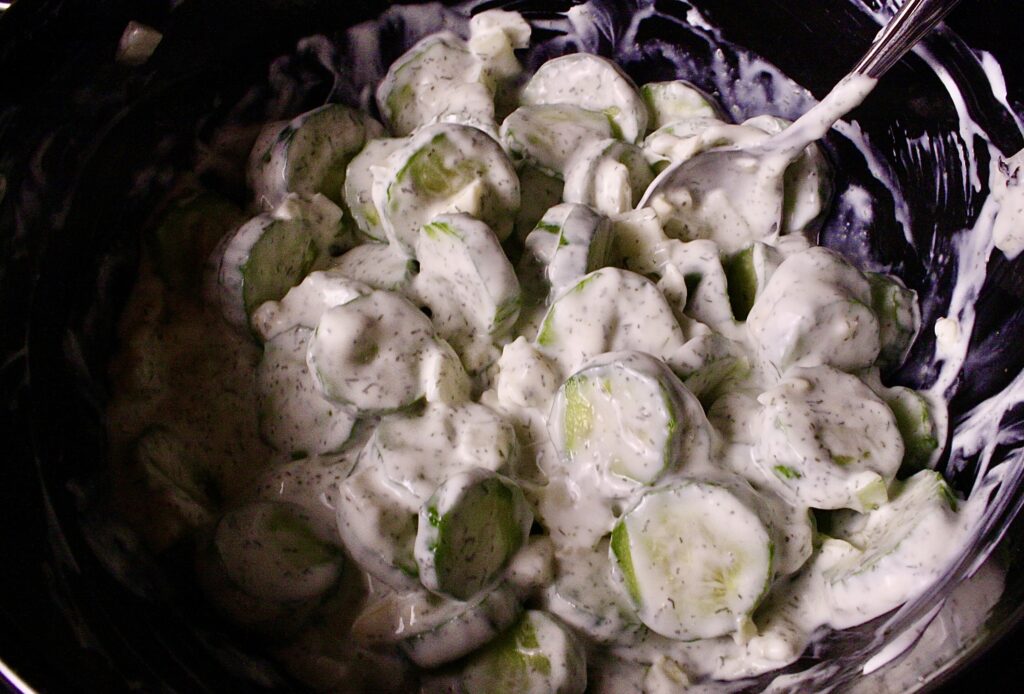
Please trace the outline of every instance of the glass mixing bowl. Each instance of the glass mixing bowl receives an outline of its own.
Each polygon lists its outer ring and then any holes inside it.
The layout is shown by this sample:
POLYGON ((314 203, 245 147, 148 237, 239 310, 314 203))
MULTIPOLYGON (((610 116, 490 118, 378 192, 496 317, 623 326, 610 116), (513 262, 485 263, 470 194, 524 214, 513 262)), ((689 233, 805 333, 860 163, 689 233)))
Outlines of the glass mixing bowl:
MULTIPOLYGON (((139 231, 180 174, 202 157, 204 176, 242 203, 247 193, 230 164, 249 149, 254 124, 313 107, 328 99, 359 100, 360 94, 334 75, 338 44, 301 38, 317 33, 338 40, 346 27, 381 14, 389 3, 372 1, 198 0, 158 1, 19 0, 0 17, 0 376, 5 407, 0 554, 5 562, 0 588, 0 674, 43 690, 252 691, 300 688, 253 644, 218 621, 196 594, 180 556, 150 557, 130 530, 104 512, 106 365, 116 344, 116 320, 132 285, 139 252, 139 231), (118 40, 130 20, 156 27, 164 36, 150 60, 135 66, 114 60, 118 40)), ((1009 34, 1015 9, 1007 3, 964 4, 948 21, 957 32, 944 30, 925 45, 942 78, 919 56, 911 56, 889 74, 852 118, 880 157, 872 166, 857 154, 848 137, 832 133, 825 146, 840 165, 838 185, 858 184, 872 197, 877 212, 871 225, 859 224, 838 204, 822 228, 820 239, 868 269, 892 269, 921 294, 925 326, 896 382, 925 387, 943 374, 932 360, 931 324, 948 310, 966 234, 985 213, 990 148, 1009 156, 1023 145, 1017 117, 1024 93, 1024 65, 1009 34), (1006 83, 990 79, 998 62, 1006 83), (881 174, 900 195, 877 183, 881 174), (910 220, 909 238, 897 220, 910 220), (963 128, 966 114, 978 127, 963 128)), ((805 672, 801 685, 783 676, 774 687, 879 692, 934 688, 1005 634, 1020 619, 1024 581, 1021 565, 1020 476, 1021 406, 977 408, 1005 391, 1024 365, 1024 267, 994 251, 988 259, 968 356, 950 384, 952 422, 988 417, 991 435, 979 451, 959 446, 939 463, 957 488, 967 494, 983 469, 999 470, 1001 482, 976 493, 991 495, 986 517, 967 552, 930 592, 901 609, 855 629, 825 635, 785 673, 805 672)), ((801 107, 772 80, 751 69, 751 55, 761 55, 818 98, 853 64, 878 29, 870 8, 842 0, 694 0, 720 34, 685 22, 691 6, 679 0, 659 0, 638 13, 634 0, 594 2, 587 48, 619 57, 638 82, 681 73, 711 91, 739 118, 755 91, 781 116, 801 107)), ((477 7, 509 7, 539 21, 550 50, 560 50, 559 25, 572 2, 490 1, 477 7)), ((414 29, 394 14, 382 36, 383 66, 407 47, 414 29)), ((775 674, 736 685, 756 690, 768 686, 775 674)))

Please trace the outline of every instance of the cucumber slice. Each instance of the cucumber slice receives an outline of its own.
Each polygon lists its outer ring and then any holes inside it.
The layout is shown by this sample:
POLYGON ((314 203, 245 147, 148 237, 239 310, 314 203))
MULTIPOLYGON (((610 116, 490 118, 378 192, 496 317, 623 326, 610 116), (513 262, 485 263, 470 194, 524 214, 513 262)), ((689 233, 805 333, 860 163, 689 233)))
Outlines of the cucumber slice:
POLYGON ((854 518, 848 527, 834 528, 835 533, 861 550, 850 555, 825 572, 827 601, 834 610, 832 622, 839 629, 870 620, 923 593, 941 575, 950 560, 959 550, 962 527, 958 517, 956 496, 938 472, 925 469, 906 480, 893 484, 891 500, 865 516, 854 518))
POLYGON ((745 249, 728 257, 724 262, 730 302, 736 321, 745 321, 757 298, 763 290, 771 276, 783 260, 782 254, 775 247, 756 242, 745 249))
POLYGON ((428 348, 424 356, 421 378, 423 382, 424 396, 427 403, 438 403, 454 406, 467 402, 470 398, 471 383, 470 378, 454 350, 443 340, 439 338, 428 348))
POLYGON ((583 694, 587 685, 586 653, 583 644, 569 629, 547 613, 536 610, 529 610, 523 614, 518 623, 468 660, 461 674, 463 689, 468 692, 523 692, 553 694, 583 694))
MULTIPOLYGON (((527 239, 527 248, 531 247, 530 238, 535 235, 554 235, 556 240, 551 248, 545 274, 551 289, 551 296, 555 297, 578 282, 586 274, 609 264, 611 241, 611 226, 608 219, 586 206, 570 203, 566 203, 550 208, 527 239)), ((539 237, 533 244, 543 245, 547 242, 539 237)))
POLYGON ((571 104, 542 104, 533 106, 523 106, 511 113, 503 122, 501 128, 501 141, 516 163, 527 162, 549 175, 563 179, 570 161, 584 145, 594 141, 613 138, 612 126, 607 114, 587 110, 571 104))
MULTIPOLYGON (((524 309, 529 309, 545 304, 553 292, 548 276, 549 267, 558 247, 561 229, 559 215, 554 220, 546 222, 543 217, 537 222, 537 226, 526 237, 522 254, 517 265, 517 272, 522 290, 524 309)), ((578 206, 583 209, 590 209, 583 206, 578 206)))
POLYGON ((759 400, 763 406, 759 440, 752 450, 753 460, 769 478, 773 478, 801 504, 818 509, 850 508, 859 511, 868 510, 885 501, 886 488, 895 476, 904 455, 904 446, 893 412, 860 379, 828 367, 792 368, 776 387, 762 394, 759 400))
POLYGON ((860 370, 872 365, 879 353, 879 323, 871 307, 871 293, 869 283, 861 273, 835 252, 820 246, 789 256, 777 269, 754 304, 747 318, 746 325, 761 360, 781 372, 792 366, 808 367, 827 365, 846 371, 860 370))
POLYGON ((420 301, 431 309, 431 318, 439 335, 448 341, 460 355, 469 371, 478 371, 494 360, 492 340, 509 332, 518 317, 521 304, 520 288, 515 272, 493 231, 485 224, 467 215, 440 215, 421 229, 416 244, 416 255, 420 264, 420 271, 413 283, 413 291, 420 301))
POLYGON ((446 478, 475 467, 496 471, 506 468, 517 449, 516 435, 512 426, 494 411, 482 405, 467 402, 453 407, 442 404, 429 404, 418 414, 394 414, 383 417, 360 455, 360 465, 380 469, 391 483, 404 490, 410 496, 410 509, 417 510, 446 478))
POLYGON ((266 301, 279 300, 309 272, 318 256, 314 230, 310 224, 300 219, 279 219, 269 214, 261 214, 241 226, 224 244, 218 271, 218 282, 222 312, 229 323, 240 328, 248 328, 252 313, 266 301))
POLYGON ((306 514, 300 507, 282 502, 256 501, 228 512, 221 518, 214 532, 213 542, 225 572, 232 582, 248 595, 273 602, 297 602, 315 599, 325 594, 339 580, 342 564, 342 553, 338 548, 321 540, 312 530, 306 514))
POLYGON ((451 351, 450 347, 434 335, 430 320, 408 301, 395 294, 377 290, 323 313, 309 342, 307 357, 309 369, 319 390, 328 399, 351 407, 361 414, 377 414, 404 408, 424 397, 426 390, 423 376, 425 359, 432 350, 451 351))
POLYGON ((244 220, 241 210, 230 201, 212 192, 202 191, 173 202, 163 214, 157 226, 147 238, 149 249, 157 274, 170 289, 198 296, 200 292, 205 263, 218 243, 225 235, 239 226, 244 220))
POLYGON ((355 236, 348 227, 343 209, 321 194, 315 194, 311 197, 306 197, 295 194, 288 194, 284 200, 273 212, 274 217, 285 220, 299 220, 308 224, 311 229, 318 256, 314 269, 321 269, 327 266, 330 258, 339 256, 356 244, 355 236))
POLYGON ((713 332, 709 332, 690 339, 683 348, 674 354, 669 362, 673 371, 681 377, 688 390, 694 394, 705 408, 709 407, 739 382, 750 375, 751 368, 743 350, 738 344, 713 332))
POLYGON ((591 640, 603 644, 629 643, 643 627, 636 616, 632 605, 613 580, 608 538, 605 538, 594 547, 559 551, 556 578, 546 589, 543 604, 546 609, 591 640))
POLYGON ((605 478, 613 476, 641 485, 651 485, 692 458, 706 458, 710 453, 709 426, 699 403, 664 363, 641 352, 614 352, 597 357, 566 380, 556 395, 548 422, 551 439, 560 456, 570 469, 595 469, 605 478))
POLYGON ((638 146, 612 139, 593 141, 583 146, 569 163, 565 175, 565 186, 563 196, 565 201, 588 205, 605 215, 612 216, 634 209, 654 178, 654 173, 638 146))
POLYGON ((901 436, 904 442, 905 450, 902 466, 909 470, 917 471, 929 467, 940 452, 940 437, 944 439, 943 432, 947 416, 944 403, 928 400, 920 393, 905 387, 894 387, 885 391, 881 395, 893 413, 901 436))
POLYGON ((515 226, 515 240, 524 241, 527 236, 536 226, 548 209, 561 203, 564 185, 561 179, 547 174, 529 164, 522 164, 519 168, 519 176, 521 191, 521 205, 516 217, 515 226))
POLYGON ((413 590, 419 588, 418 569, 414 556, 414 543, 416 535, 416 511, 411 508, 406 495, 395 488, 382 471, 371 466, 365 467, 358 465, 355 472, 341 483, 338 503, 336 504, 338 533, 350 557, 364 571, 375 579, 396 590, 413 590))
POLYGON ((564 375, 573 373, 592 357, 606 352, 626 350, 645 352, 659 358, 667 359, 686 342, 683 331, 663 295, 650 280, 629 271, 605 267, 589 274, 560 296, 548 309, 536 339, 538 350, 558 366, 564 375))
POLYGON ((249 189, 253 190, 257 184, 257 180, 262 174, 272 155, 272 151, 283 130, 288 126, 289 121, 285 120, 268 122, 262 126, 255 140, 247 160, 246 177, 249 189))
POLYGON ((402 293, 406 293, 409 289, 416 271, 416 262, 394 247, 387 244, 369 243, 357 246, 332 262, 331 268, 339 274, 377 289, 402 293))
POLYGON ((876 273, 866 273, 870 285, 871 305, 879 322, 881 346, 878 361, 879 368, 892 368, 900 365, 906 357, 911 345, 919 330, 921 321, 916 292, 906 288, 897 277, 876 273))
POLYGON ((648 83, 641 87, 640 92, 650 115, 650 129, 657 129, 674 122, 686 119, 698 118, 721 119, 721 110, 710 97, 690 82, 682 80, 648 83))
POLYGON ((375 179, 383 171, 388 157, 407 143, 407 138, 380 138, 370 140, 348 165, 346 172, 343 193, 345 203, 360 232, 374 242, 386 242, 387 238, 380 212, 373 201, 372 192, 375 179))
POLYGON ((478 129, 459 125, 439 124, 423 128, 414 135, 407 144, 388 158, 388 174, 374 183, 373 198, 378 210, 382 211, 389 240, 410 251, 414 247, 421 227, 440 214, 462 212, 476 217, 485 223, 503 240, 510 235, 520 200, 519 182, 513 166, 497 142, 478 129))
POLYGON ((772 537, 751 499, 737 488, 695 480, 681 480, 647 492, 624 514, 613 530, 610 550, 619 577, 642 622, 654 632, 673 639, 688 640, 723 636, 743 629, 769 587, 774 575, 772 537))
POLYGON ((663 125, 646 137, 642 146, 644 152, 653 165, 660 168, 667 164, 688 160, 697 154, 712 148, 730 146, 740 144, 752 144, 766 139, 764 132, 756 128, 737 125, 725 122, 716 117, 703 116, 683 119, 663 125))
POLYGON ((509 587, 524 600, 531 599, 554 580, 554 559, 555 547, 550 537, 546 535, 532 535, 527 540, 523 547, 512 559, 505 573, 505 579, 509 587))
POLYGON ((376 92, 377 105, 392 134, 405 137, 421 127, 440 122, 464 124, 492 132, 496 131, 493 93, 479 80, 480 62, 462 39, 448 31, 428 36, 416 44, 391 65, 376 92))
MULTIPOLYGON (((686 242, 672 240, 666 241, 656 254, 663 265, 658 272, 662 277, 659 287, 664 287, 664 283, 669 280, 667 269, 669 265, 674 271, 673 278, 682 277, 686 292, 679 291, 679 296, 685 295, 684 314, 724 334, 735 336, 735 320, 729 295, 727 275, 723 265, 720 249, 715 242, 703 239, 686 242)), ((663 293, 670 294, 663 288, 663 293)))
POLYGON ((390 594, 368 605, 353 624, 352 632, 357 642, 369 645, 398 644, 419 667, 432 668, 457 659, 485 644, 513 624, 521 613, 521 607, 513 592, 504 586, 478 595, 468 602, 456 601, 432 594, 422 589, 405 594, 390 594))
POLYGON ((266 210, 276 209, 289 192, 309 197, 319 192, 338 205, 343 205, 342 188, 348 163, 369 140, 383 135, 383 128, 374 120, 360 111, 338 104, 328 104, 297 116, 281 129, 273 145, 257 156, 256 150, 264 144, 258 140, 250 161, 256 167, 251 171, 250 178, 258 208, 266 210))
POLYGON ((348 302, 371 291, 370 287, 347 277, 337 270, 311 272, 301 283, 290 289, 280 301, 268 301, 261 305, 253 314, 251 322, 256 333, 266 341, 295 328, 314 329, 321 315, 328 309, 348 302))
POLYGON ((562 379, 557 376, 552 366, 525 337, 520 337, 504 347, 502 354, 497 365, 497 373, 493 386, 500 404, 517 408, 533 408, 545 412, 562 379))
POLYGON ((329 454, 339 451, 349 439, 356 417, 352 412, 324 399, 314 384, 306 364, 306 352, 311 330, 303 328, 296 328, 279 334, 264 345, 264 353, 256 372, 256 382, 259 405, 259 428, 263 439, 276 450, 294 457, 329 454))
POLYGON ((592 54, 578 53, 564 56, 545 62, 525 86, 521 95, 521 103, 528 106, 542 104, 569 104, 588 110, 606 114, 613 124, 616 136, 629 143, 638 143, 646 132, 648 121, 647 109, 633 81, 613 62, 592 54))
POLYGON ((302 509, 311 529, 316 536, 329 544, 341 547, 342 543, 339 534, 336 508, 340 494, 340 484, 351 474, 356 457, 353 452, 337 456, 304 458, 283 462, 277 462, 261 470, 252 483, 246 498, 259 500, 289 503, 302 509))
POLYGON ((745 321, 754 303, 759 286, 754 260, 754 245, 728 257, 724 265, 728 288, 729 301, 734 317, 738 321, 745 321))
POLYGON ((495 583, 511 559, 524 544, 533 521, 533 513, 518 485, 510 479, 483 468, 478 468, 449 477, 420 508, 415 546, 415 556, 419 569, 420 580, 428 590, 460 600, 466 600, 495 583))
POLYGON ((532 29, 530 25, 518 12, 494 9, 475 14, 470 21, 469 48, 481 63, 479 77, 495 96, 495 108, 499 121, 515 108, 517 97, 515 84, 523 69, 515 55, 515 50, 528 48, 532 29))
MULTIPOLYGON (((786 170, 783 179, 784 199, 781 231, 785 234, 802 231, 810 227, 828 209, 833 190, 832 169, 825 155, 817 144, 812 143, 805 148, 802 154, 793 161, 786 170)), ((790 125, 791 121, 770 115, 761 115, 744 121, 743 126, 755 127, 771 135, 775 135, 790 125)))

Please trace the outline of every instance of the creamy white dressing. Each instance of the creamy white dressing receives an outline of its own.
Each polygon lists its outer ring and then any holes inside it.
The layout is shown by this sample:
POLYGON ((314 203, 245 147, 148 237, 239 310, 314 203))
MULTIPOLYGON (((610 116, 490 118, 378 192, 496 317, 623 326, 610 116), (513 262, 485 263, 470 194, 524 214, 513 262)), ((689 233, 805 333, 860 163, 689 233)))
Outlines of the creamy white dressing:
MULTIPOLYGON (((794 662, 822 628, 857 625, 914 599, 939 578, 979 523, 986 505, 979 492, 955 512, 948 491, 929 471, 891 485, 905 447, 893 415, 867 372, 879 353, 879 318, 865 277, 835 254, 813 247, 796 231, 814 216, 815 171, 805 166, 796 182, 806 191, 783 229, 783 182, 766 197, 750 188, 741 197, 764 208, 738 210, 736 194, 707 193, 701 232, 670 239, 657 216, 633 210, 645 181, 634 145, 646 134, 647 111, 638 93, 611 63, 563 59, 528 93, 527 103, 604 112, 626 142, 602 141, 603 132, 561 134, 550 120, 551 172, 564 165, 565 198, 612 216, 610 252, 592 252, 598 223, 553 237, 524 267, 546 274, 551 293, 518 319, 497 315, 515 277, 497 289, 493 279, 512 270, 497 244, 510 233, 519 202, 519 175, 493 138, 519 64, 511 51, 529 38, 516 14, 485 15, 467 43, 452 34, 440 43, 456 55, 453 65, 420 64, 408 108, 381 109, 408 141, 389 140, 351 180, 364 232, 382 229, 390 244, 363 244, 245 318, 230 314, 268 342, 258 374, 259 349, 207 307, 186 309, 147 274, 125 326, 138 363, 126 362, 110 417, 117 450, 129 459, 133 440, 154 421, 177 429, 217 479, 223 505, 207 499, 183 512, 181 467, 164 467, 148 494, 179 494, 149 519, 151 540, 167 545, 226 509, 201 581, 228 616, 262 631, 275 622, 299 628, 338 578, 337 546, 347 549, 354 603, 364 608, 351 631, 362 643, 393 644, 426 669, 475 651, 515 622, 523 602, 537 600, 574 631, 538 612, 538 656, 548 660, 548 678, 575 692, 586 685, 574 639, 587 639, 587 666, 595 691, 669 691, 759 675, 794 662), (417 572, 417 525, 431 516, 422 504, 450 478, 482 467, 511 477, 529 500, 542 533, 517 554, 496 586, 461 604, 428 592, 417 572), (715 623, 674 599, 694 594, 688 583, 658 580, 659 543, 687 537, 665 524, 646 540, 647 568, 634 576, 655 604, 631 601, 621 557, 609 545, 609 533, 631 508, 659 508, 649 484, 686 485, 692 480, 728 481, 743 514, 708 512, 707 545, 677 555, 706 568, 723 561, 722 543, 759 545, 766 578, 723 590, 729 614, 715 623), (645 415, 656 390, 594 375, 593 386, 626 396, 590 400, 590 421, 602 427, 585 460, 566 455, 567 379, 585 366, 633 359, 617 350, 641 351, 671 374, 679 403, 645 415), (424 253, 420 228, 444 212, 468 213, 491 225, 491 251, 424 253), (724 258, 753 242, 753 305, 746 321, 736 320, 724 258), (441 134, 457 143, 416 175, 433 192, 439 171, 461 182, 430 197, 402 183, 403 166, 441 134), (170 389, 161 375, 176 364, 196 364, 219 352, 219 359, 170 389), (808 507, 839 510, 814 553, 808 507), (254 402, 276 400, 274 426, 259 428, 254 402), (168 328, 154 325, 153 297, 172 308, 168 328), (439 98, 435 83, 442 75, 463 85, 439 98), (285 465, 259 439, 287 453, 309 456, 285 465), (299 525, 266 522, 281 506, 299 525), (754 232, 768 216, 777 221, 770 233, 754 232), (167 402, 180 409, 182 422, 166 413, 167 402), (562 72, 578 62, 584 79, 562 72), (288 543, 264 542, 285 532, 288 543)), ((960 236, 960 275, 940 342, 942 369, 929 397, 939 403, 964 363, 986 261, 993 246, 1017 253, 1020 197, 1005 170, 975 229, 960 236)), ((778 138, 785 155, 763 164, 779 182, 791 161, 873 86, 853 79, 778 138)), ((966 455, 984 448, 984 473, 999 437, 998 419, 1024 397, 1019 380, 980 406, 954 433, 952 448, 966 455)), ((709 121, 663 132, 644 147, 667 159, 697 157, 736 127, 709 121)), ((281 653, 311 680, 329 679, 328 670, 367 656, 322 647, 327 664, 287 647, 281 653)), ((406 8, 413 40, 439 28, 437 17, 406 8)), ((595 16, 582 4, 568 13, 585 46, 595 16)), ((492 682, 482 654, 461 676, 476 684, 492 682)), ((843 199, 866 216, 863 192, 851 187, 843 199)), ((372 24, 353 30, 361 45, 374 45, 372 24)), ((788 105, 796 116, 811 103, 799 97, 788 105)), ((896 216, 909 233, 909 219, 897 201, 896 216)), ((303 216, 294 204, 278 217, 303 216)), ((691 9, 695 25, 715 31, 691 9)), ((440 24, 459 26, 445 10, 440 24)), ((774 69, 754 61, 743 70, 774 69)))

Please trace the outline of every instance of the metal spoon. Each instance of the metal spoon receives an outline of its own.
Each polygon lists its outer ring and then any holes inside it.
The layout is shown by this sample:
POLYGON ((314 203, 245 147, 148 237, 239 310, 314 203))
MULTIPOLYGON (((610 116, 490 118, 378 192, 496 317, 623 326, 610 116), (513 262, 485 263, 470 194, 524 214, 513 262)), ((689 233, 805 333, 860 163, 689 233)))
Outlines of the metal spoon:
POLYGON ((778 232, 782 217, 784 172, 806 146, 823 137, 834 123, 862 102, 880 77, 943 19, 960 0, 907 0, 878 34, 868 51, 847 76, 818 104, 781 132, 756 144, 711 149, 668 167, 651 184, 640 201, 639 207, 652 206, 661 213, 672 214, 672 210, 682 211, 682 225, 691 227, 689 236, 701 237, 700 228, 726 229, 717 233, 726 252, 738 250, 753 241, 767 238, 778 232))

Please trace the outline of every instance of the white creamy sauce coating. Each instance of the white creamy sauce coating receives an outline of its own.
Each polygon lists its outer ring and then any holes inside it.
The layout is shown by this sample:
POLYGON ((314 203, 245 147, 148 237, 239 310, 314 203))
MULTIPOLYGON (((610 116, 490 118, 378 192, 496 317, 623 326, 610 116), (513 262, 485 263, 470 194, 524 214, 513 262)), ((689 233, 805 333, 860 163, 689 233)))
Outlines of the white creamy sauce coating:
MULTIPOLYGON (((548 302, 520 316, 521 338, 494 327, 507 320, 497 295, 511 299, 519 288, 475 282, 506 271, 502 262, 472 249, 451 276, 469 293, 488 286, 497 296, 458 304, 467 315, 447 318, 459 331, 484 333, 480 347, 443 341, 444 321, 417 311, 445 287, 443 262, 420 278, 397 279, 389 264, 386 292, 373 281, 384 269, 351 256, 352 280, 341 269, 318 273, 255 312, 252 328, 265 339, 281 340, 282 379, 264 377, 262 391, 280 391, 278 429, 259 431, 255 378, 260 350, 251 337, 220 326, 218 314, 166 294, 146 268, 125 320, 127 340, 109 420, 114 454, 139 466, 156 511, 141 526, 154 546, 167 546, 226 509, 209 562, 222 568, 202 578, 214 601, 238 620, 248 605, 297 625, 315 608, 322 615, 279 654, 309 681, 339 682, 349 666, 378 658, 357 644, 349 654, 324 645, 323 625, 334 623, 344 635, 363 602, 383 612, 358 617, 424 667, 442 663, 450 653, 470 653, 515 621, 520 602, 541 591, 540 604, 577 630, 575 637, 540 614, 542 652, 553 679, 579 686, 579 637, 585 640, 594 691, 729 690, 733 685, 708 681, 755 677, 795 661, 822 628, 858 625, 921 595, 1006 498, 1007 481, 1021 477, 1023 465, 993 465, 1001 418, 1024 399, 1024 376, 970 411, 952 434, 953 465, 980 455, 976 492, 954 512, 948 490, 925 471, 889 486, 904 452, 883 392, 874 393, 851 372, 872 365, 879 349, 867 280, 826 252, 776 234, 757 253, 756 299, 747 322, 734 319, 716 236, 690 243, 660 235, 641 241, 636 270, 656 274, 656 283, 630 270, 582 266, 588 235, 583 239, 548 302), (773 564, 762 599, 747 591, 726 625, 671 626, 677 614, 699 622, 701 611, 666 606, 681 584, 659 583, 656 569, 672 527, 644 537, 644 568, 631 567, 609 533, 618 526, 643 534, 642 524, 620 522, 643 497, 644 484, 670 485, 722 476, 751 485, 764 497, 731 526, 729 516, 708 517, 748 543, 770 536, 773 546, 752 553, 773 564), (495 589, 459 607, 427 592, 416 577, 416 560, 435 546, 412 548, 418 522, 432 518, 422 504, 447 478, 481 466, 516 479, 545 533, 521 550, 495 589), (594 375, 589 403, 563 385, 581 366, 616 350, 640 350, 662 359, 683 379, 684 405, 644 414, 668 403, 655 387, 594 375), (340 453, 331 437, 307 437, 287 427, 318 426, 333 401, 345 418, 360 418, 340 453), (574 468, 568 438, 586 436, 586 422, 621 426, 621 435, 574 468), (340 571, 336 551, 343 544, 351 555, 348 603, 320 599, 340 571), (808 506, 836 508, 829 536, 812 555, 808 506), (629 581, 665 604, 651 611, 630 603, 629 581), (265 439, 286 453, 314 454, 286 464, 269 451, 265 439), (171 437, 143 438, 154 421, 170 429, 171 437), (565 419, 562 437, 548 435, 556 412, 565 419), (198 468, 167 462, 183 449, 198 468), (711 635, 688 642, 654 634, 661 633, 711 635), (634 451, 643 465, 619 464, 634 451), (774 416, 780 398, 794 401, 774 416), (315 401, 317 413, 294 410, 315 401)), ((922 49, 948 91, 960 118, 963 162, 975 190, 990 179, 994 190, 973 227, 956 236, 957 278, 947 316, 934 325, 940 369, 929 396, 943 402, 965 363, 987 262, 995 246, 1012 256, 1021 250, 1022 196, 1009 173, 1015 160, 985 176, 976 166, 974 137, 986 135, 971 119, 953 77, 922 49)), ((415 232, 439 211, 489 215, 509 234, 513 181, 500 166, 490 194, 478 179, 427 202, 414 186, 436 187, 438 171, 455 171, 480 150, 456 133, 466 152, 449 152, 411 176, 405 206, 383 221, 399 264, 416 253, 415 232)), ((799 152, 872 87, 854 79, 819 104, 767 63, 741 54, 738 80, 719 53, 711 70, 733 98, 733 117, 756 115, 768 107, 759 75, 786 86, 771 110, 804 120, 777 140, 799 152)), ((618 154, 571 172, 575 157, 562 151, 547 164, 564 164, 569 196, 613 201, 601 210, 619 230, 645 179, 618 154)), ((502 97, 500 83, 518 72, 510 47, 526 40, 504 18, 468 40, 473 62, 458 66, 458 78, 502 97)), ((350 49, 369 57, 351 75, 365 101, 388 67, 379 63, 380 25, 368 22, 349 31, 350 49)), ((459 12, 430 6, 388 10, 404 22, 406 45, 443 28, 469 36, 459 12)), ((896 218, 909 236, 911 217, 889 170, 854 122, 835 126, 862 152, 869 169, 893 194, 896 218)), ((627 108, 605 114, 630 141, 642 139, 646 115, 613 80, 608 96, 627 108)), ((607 16, 587 3, 568 10, 568 25, 579 46, 596 45, 607 16)), ((384 168, 365 178, 379 211, 391 201, 385 184, 399 174, 412 152, 395 149, 384 168)), ((867 674, 901 653, 931 621, 931 612, 863 666, 867 674)), ((819 681, 834 669, 827 662, 774 682, 776 690, 819 681)), ((434 101, 411 119, 451 122, 461 105, 434 101)), ((853 187, 841 192, 844 204, 867 222, 872 213, 866 191, 853 187)), ((999 66, 986 54, 980 58, 997 99, 1006 100, 999 66)), ((555 90, 554 102, 606 108, 591 96, 555 90)), ((483 657, 471 655, 464 677, 488 682, 483 657)), ((695 8, 688 21, 720 42, 724 39, 695 8)), ((655 10, 651 2, 633 16, 622 45, 655 10)), ((707 545, 687 557, 722 558, 712 531, 707 545)), ((335 423, 330 435, 344 439, 348 420, 335 423)), ((723 240, 729 252, 742 250, 745 241, 723 240)), ((543 22, 564 30, 565 19, 543 22)), ((989 143, 994 168, 1001 157, 989 143)))

